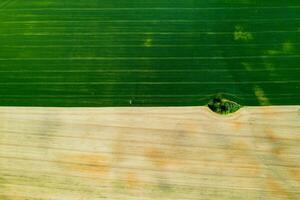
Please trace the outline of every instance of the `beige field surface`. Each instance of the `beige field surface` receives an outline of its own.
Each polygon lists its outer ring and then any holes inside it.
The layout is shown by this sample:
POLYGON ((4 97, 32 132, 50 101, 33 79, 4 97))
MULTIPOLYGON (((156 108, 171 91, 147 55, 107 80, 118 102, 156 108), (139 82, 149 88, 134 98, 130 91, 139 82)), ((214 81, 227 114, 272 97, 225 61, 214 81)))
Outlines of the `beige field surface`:
POLYGON ((207 200, 245 200, 300 199, 300 106, 278 106, 276 107, 245 107, 233 115, 223 116, 213 113, 205 107, 119 108, 24 108, 4 107, 0 108, 0 200, 77 200, 118 199, 169 199, 188 200, 192 199, 207 200))

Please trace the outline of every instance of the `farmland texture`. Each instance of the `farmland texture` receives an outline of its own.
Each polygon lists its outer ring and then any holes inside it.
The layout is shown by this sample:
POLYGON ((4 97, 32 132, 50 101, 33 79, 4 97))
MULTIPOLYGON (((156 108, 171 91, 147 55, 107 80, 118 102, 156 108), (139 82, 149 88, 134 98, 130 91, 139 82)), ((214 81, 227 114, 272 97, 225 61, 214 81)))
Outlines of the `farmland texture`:
POLYGON ((243 105, 294 105, 300 103, 299 78, 300 51, 300 0, 283 1, 279 0, 180 0, 60 0, 0 0, 0 106, 173 106, 206 105, 214 96, 219 95, 243 105))

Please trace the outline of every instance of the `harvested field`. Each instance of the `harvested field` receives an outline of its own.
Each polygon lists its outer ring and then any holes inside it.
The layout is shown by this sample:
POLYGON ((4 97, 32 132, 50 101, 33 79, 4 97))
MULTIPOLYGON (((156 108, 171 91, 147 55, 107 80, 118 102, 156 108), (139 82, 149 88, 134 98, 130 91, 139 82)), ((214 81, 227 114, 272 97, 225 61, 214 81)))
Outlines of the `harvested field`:
POLYGON ((149 108, 0 108, 0 198, 7 200, 31 199, 64 200, 133 199, 224 200, 255 200, 259 199, 278 200, 298 200, 300 196, 300 127, 299 106, 251 107, 243 108, 233 115, 229 116, 218 115, 203 107, 149 108))

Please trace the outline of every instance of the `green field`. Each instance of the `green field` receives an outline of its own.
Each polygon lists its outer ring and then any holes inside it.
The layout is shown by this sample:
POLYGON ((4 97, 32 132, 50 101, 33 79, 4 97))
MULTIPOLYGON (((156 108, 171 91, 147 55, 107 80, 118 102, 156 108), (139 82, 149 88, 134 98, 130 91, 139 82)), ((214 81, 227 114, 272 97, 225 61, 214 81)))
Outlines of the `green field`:
POLYGON ((219 94, 242 105, 294 105, 300 103, 300 0, 140 0, 0 0, 0 106, 171 106, 206 105, 214 95, 219 94))

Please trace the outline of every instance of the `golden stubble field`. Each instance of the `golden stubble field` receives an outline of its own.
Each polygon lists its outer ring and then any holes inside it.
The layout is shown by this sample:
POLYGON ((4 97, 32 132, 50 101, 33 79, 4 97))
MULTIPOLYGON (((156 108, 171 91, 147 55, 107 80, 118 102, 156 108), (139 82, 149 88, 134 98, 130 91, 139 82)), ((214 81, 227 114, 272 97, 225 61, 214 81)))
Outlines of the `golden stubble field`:
POLYGON ((234 114, 225 116, 215 114, 205 107, 122 108, 26 108, 4 107, 0 108, 0 197, 5 200, 26 199, 70 199, 74 200, 91 199, 196 199, 300 199, 300 177, 300 127, 299 106, 283 106, 281 107, 244 107, 234 114))

